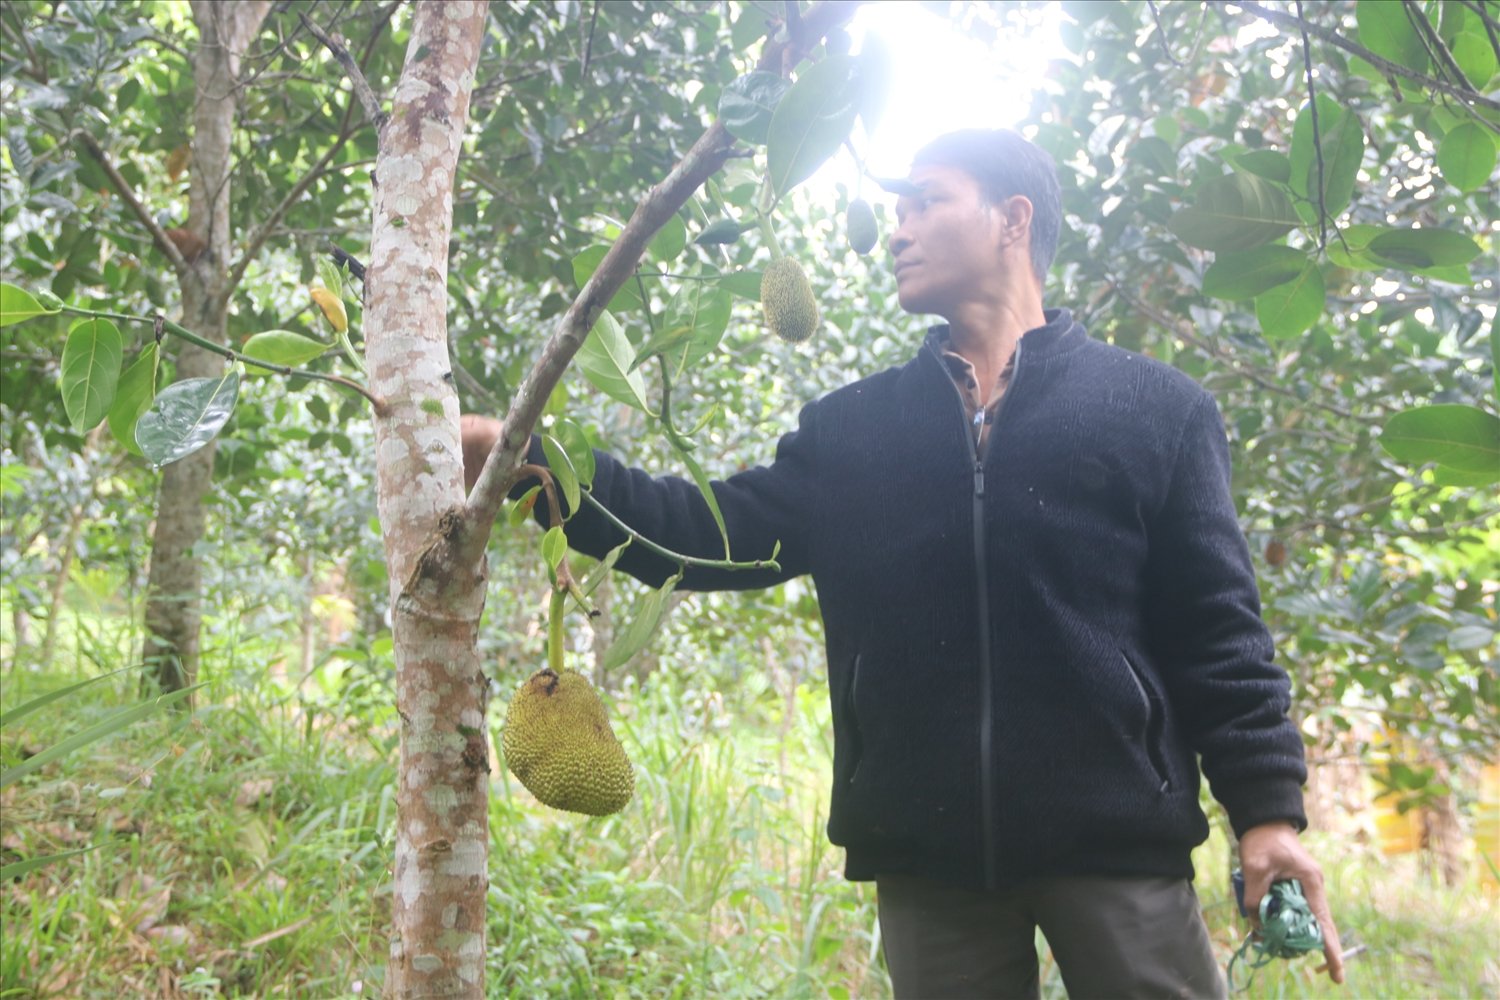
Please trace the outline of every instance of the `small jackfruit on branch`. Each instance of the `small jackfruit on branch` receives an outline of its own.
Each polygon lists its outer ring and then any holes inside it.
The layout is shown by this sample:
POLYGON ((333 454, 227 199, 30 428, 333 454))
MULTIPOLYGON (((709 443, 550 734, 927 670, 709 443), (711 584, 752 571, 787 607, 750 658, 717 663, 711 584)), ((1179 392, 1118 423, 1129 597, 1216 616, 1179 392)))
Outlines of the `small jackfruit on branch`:
POLYGON ((572 670, 555 671, 550 666, 536 671, 523 683, 512 698, 502 734, 502 746, 509 771, 544 804, 562 810, 598 816, 619 812, 633 796, 634 776, 630 759, 612 730, 597 692, 582 675, 572 670))
POLYGON ((792 258, 782 257, 770 262, 763 273, 761 283, 761 302, 764 318, 771 331, 782 340, 792 343, 802 343, 811 338, 820 323, 819 309, 810 283, 800 264, 792 258))
POLYGON ((879 229, 874 210, 868 202, 862 199, 856 199, 850 203, 846 212, 846 235, 849 245, 857 254, 866 255, 873 250, 879 240, 879 229))

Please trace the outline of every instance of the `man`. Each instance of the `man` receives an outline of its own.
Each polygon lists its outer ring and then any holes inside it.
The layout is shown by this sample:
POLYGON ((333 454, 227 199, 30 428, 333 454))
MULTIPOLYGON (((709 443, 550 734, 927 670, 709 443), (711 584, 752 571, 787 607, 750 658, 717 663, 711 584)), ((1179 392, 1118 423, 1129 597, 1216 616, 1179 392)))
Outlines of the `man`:
MULTIPOLYGON (((1190 851, 1208 835, 1198 798, 1198 758, 1238 837, 1251 909, 1274 880, 1299 877, 1326 935, 1330 975, 1342 982, 1339 946, 1318 867, 1299 842, 1305 772, 1301 739, 1287 718, 1289 682, 1273 660, 1248 553, 1229 494, 1226 438, 1214 400, 1176 369, 1091 340, 1065 309, 1043 310, 1042 288, 1061 226, 1059 187, 1050 157, 1011 131, 965 131, 941 137, 918 154, 890 244, 902 309, 942 317, 911 362, 848 385, 803 408, 798 430, 781 439, 774 463, 714 484, 736 560, 767 558, 779 541, 781 573, 688 569, 681 586, 698 589, 762 587, 811 572, 825 624, 835 739, 830 838, 847 849, 847 877, 876 882, 887 963, 898 997, 1037 996, 1036 927, 1048 938, 1070 996, 1223 996, 1224 988, 1191 885, 1190 851)), ((592 493, 641 534, 685 555, 722 556, 714 521, 691 482, 629 470, 601 453, 592 493)), ((587 507, 569 522, 570 543, 597 557, 624 539, 587 507)), ((665 579, 676 566, 636 545, 616 565, 651 584, 665 579)), ((494 421, 469 419, 464 434, 472 475, 500 429, 494 421)))

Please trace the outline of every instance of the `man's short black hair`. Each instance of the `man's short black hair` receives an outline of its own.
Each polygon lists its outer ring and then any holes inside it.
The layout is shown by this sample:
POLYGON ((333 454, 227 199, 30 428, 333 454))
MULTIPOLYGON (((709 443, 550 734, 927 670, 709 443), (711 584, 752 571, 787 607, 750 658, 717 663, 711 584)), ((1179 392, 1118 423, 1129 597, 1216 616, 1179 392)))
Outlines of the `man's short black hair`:
POLYGON ((1049 154, 1010 129, 966 129, 942 135, 916 153, 913 166, 934 165, 960 169, 977 179, 986 199, 997 204, 1010 196, 1023 195, 1032 202, 1033 214, 1030 230, 1030 245, 1033 268, 1039 282, 1043 284, 1056 252, 1061 224, 1061 194, 1054 161, 1049 154))

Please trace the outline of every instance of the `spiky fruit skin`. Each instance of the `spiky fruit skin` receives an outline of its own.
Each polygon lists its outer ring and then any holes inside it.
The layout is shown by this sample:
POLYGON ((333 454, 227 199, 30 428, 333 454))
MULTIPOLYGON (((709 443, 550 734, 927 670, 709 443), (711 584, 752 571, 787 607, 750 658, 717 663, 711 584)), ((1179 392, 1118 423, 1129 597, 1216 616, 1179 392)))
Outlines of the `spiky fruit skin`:
POLYGON ((511 700, 501 739, 508 769, 538 800, 553 808, 597 816, 619 812, 633 795, 634 778, 632 765, 610 726, 603 705, 594 689, 583 676, 573 671, 556 672, 545 667, 533 674, 520 686, 511 700))
POLYGON ((868 255, 877 244, 879 236, 878 223, 872 206, 862 199, 856 199, 849 204, 846 214, 846 236, 850 247, 859 255, 868 255))
POLYGON ((778 338, 791 343, 802 343, 812 337, 820 322, 818 305, 808 278, 798 262, 790 258, 783 257, 772 261, 763 272, 760 291, 763 314, 767 325, 778 338))

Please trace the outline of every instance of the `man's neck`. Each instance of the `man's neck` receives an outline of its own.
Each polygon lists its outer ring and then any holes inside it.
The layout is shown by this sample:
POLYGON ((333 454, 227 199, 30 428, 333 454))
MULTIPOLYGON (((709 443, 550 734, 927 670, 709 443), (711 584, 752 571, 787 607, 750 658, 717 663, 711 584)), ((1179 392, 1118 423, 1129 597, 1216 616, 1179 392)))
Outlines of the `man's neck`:
POLYGON ((1016 299, 985 303, 967 304, 948 319, 950 339, 953 349, 973 365, 982 386, 993 386, 1006 366, 1022 336, 1030 330, 1044 325, 1046 321, 1039 294, 1033 294, 1016 299))

